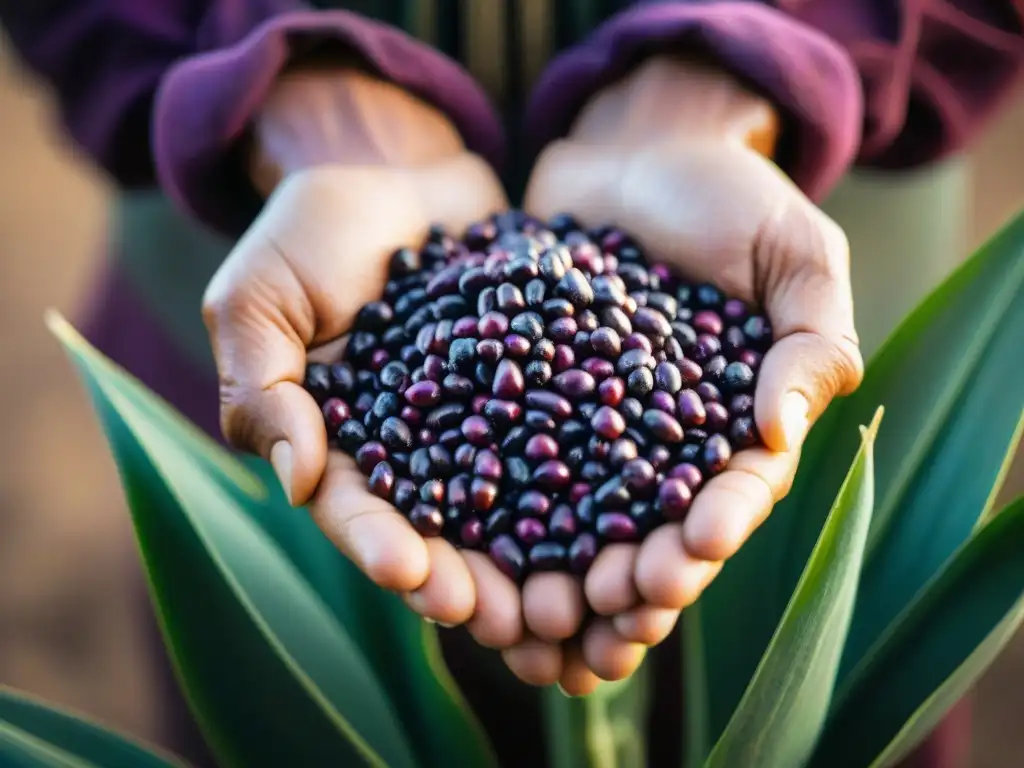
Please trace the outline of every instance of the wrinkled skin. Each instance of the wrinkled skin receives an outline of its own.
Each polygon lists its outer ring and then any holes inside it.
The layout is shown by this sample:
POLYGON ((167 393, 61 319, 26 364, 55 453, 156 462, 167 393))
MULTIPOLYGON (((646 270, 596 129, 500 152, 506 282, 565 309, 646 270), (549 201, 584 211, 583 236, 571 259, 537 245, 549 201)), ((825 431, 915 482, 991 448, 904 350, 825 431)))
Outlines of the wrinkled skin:
POLYGON ((778 341, 763 362, 755 416, 768 447, 745 451, 699 494, 685 523, 664 526, 639 545, 615 545, 604 550, 583 583, 565 574, 536 574, 519 590, 481 553, 457 551, 443 539, 423 540, 397 511, 371 493, 351 458, 329 449, 321 411, 302 387, 305 363, 346 334, 360 306, 379 297, 385 283, 387 258, 397 247, 417 247, 434 221, 456 231, 509 205, 496 178, 483 161, 465 150, 454 128, 439 112, 385 83, 345 66, 307 69, 282 77, 256 123, 250 176, 268 198, 264 209, 208 286, 203 306, 220 376, 223 433, 233 445, 271 460, 293 505, 307 505, 322 531, 378 585, 402 594, 410 607, 424 617, 447 625, 464 624, 481 645, 502 650, 506 663, 520 679, 535 686, 556 683, 576 695, 635 671, 648 647, 665 639, 679 617, 790 487, 804 434, 832 398, 857 386, 862 368, 853 325, 845 237, 757 150, 770 153, 775 121, 770 107, 742 90, 723 73, 657 58, 590 102, 568 138, 549 147, 537 162, 524 204, 529 212, 544 217, 568 210, 587 224, 614 223, 635 235, 652 256, 674 264, 685 276, 717 282, 727 293, 764 305, 778 341), (600 617, 580 632, 588 604, 600 617))

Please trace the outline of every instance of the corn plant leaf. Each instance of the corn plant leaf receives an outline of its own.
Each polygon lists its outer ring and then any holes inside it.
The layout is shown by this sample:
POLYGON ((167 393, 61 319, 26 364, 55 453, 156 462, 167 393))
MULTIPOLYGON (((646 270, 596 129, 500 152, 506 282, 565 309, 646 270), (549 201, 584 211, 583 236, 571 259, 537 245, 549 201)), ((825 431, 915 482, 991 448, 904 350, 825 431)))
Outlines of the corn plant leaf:
POLYGON ((761 766, 765 768, 785 768, 802 765, 814 748, 828 709, 853 608, 874 499, 873 448, 881 418, 880 408, 870 426, 862 430, 862 445, 839 492, 786 611, 740 703, 705 763, 710 768, 730 768, 734 766, 761 766))
MULTIPOLYGON (((828 507, 856 449, 854 426, 866 422, 879 404, 887 408, 887 424, 876 447, 876 510, 869 537, 864 573, 873 574, 874 563, 891 555, 895 562, 916 562, 914 557, 883 546, 901 515, 896 514, 909 492, 919 493, 918 477, 925 477, 936 445, 944 441, 962 403, 971 398, 969 387, 983 369, 987 375, 1019 374, 1020 356, 995 357, 996 335, 1006 343, 1021 326, 1008 315, 1012 300, 1019 302, 1024 285, 1024 213, 1013 220, 912 311, 868 364, 865 380, 857 393, 832 405, 809 434, 793 489, 705 592, 701 601, 702 647, 708 668, 706 728, 711 742, 721 733, 772 635, 821 528, 828 507)), ((1000 454, 1010 442, 1019 417, 1022 388, 1019 384, 986 401, 984 442, 963 450, 984 452, 979 481, 958 469, 955 476, 967 480, 973 488, 991 489, 1001 468, 1000 454)), ((944 559, 962 543, 979 508, 967 510, 960 524, 914 534, 927 536, 930 551, 909 583, 878 582, 880 589, 896 586, 883 597, 889 606, 907 603, 944 559)), ((851 634, 852 645, 862 652, 867 644, 891 615, 891 608, 880 611, 870 631, 862 630, 869 601, 861 595, 851 634)), ((843 670, 855 662, 858 652, 844 660, 843 670)), ((920 514, 914 514, 915 526, 923 522, 920 514)), ((903 531, 910 533, 914 526, 904 524, 903 531)))
POLYGON ((121 392, 124 374, 86 345, 67 325, 51 318, 51 325, 72 357, 90 391, 118 463, 161 626, 174 659, 180 682, 211 746, 223 765, 286 764, 340 764, 410 768, 418 763, 383 690, 357 646, 270 538, 257 526, 214 475, 204 469, 187 441, 181 440, 121 392))
POLYGON ((81 365, 88 365, 95 375, 126 398, 172 438, 198 458, 199 466, 278 546, 342 627, 350 628, 349 640, 369 663, 399 718, 420 764, 426 768, 449 766, 454 749, 466 768, 484 768, 498 763, 486 736, 444 664, 435 628, 422 621, 396 596, 376 587, 328 542, 309 516, 289 506, 268 463, 251 457, 234 458, 137 381, 101 356, 57 317, 51 317, 51 324, 81 365))
MULTIPOLYGON (((12 756, 9 762, 0 759, 2 765, 31 765, 64 766, 76 761, 86 765, 107 768, 185 768, 177 758, 159 753, 155 748, 146 746, 77 715, 52 706, 12 689, 0 686, 0 739, 12 756), (52 761, 55 754, 61 759, 57 762, 52 761), (20 758, 13 757, 14 753, 22 754, 20 758)), ((4 746, 0 746, 0 755, 6 755, 4 746)))
POLYGON ((270 490, 265 503, 247 502, 246 510, 276 541, 344 627, 352 628, 352 638, 381 681, 423 768, 448 768, 456 749, 462 766, 477 768, 498 765, 498 760, 486 735, 444 662, 436 628, 411 611, 398 596, 378 588, 334 548, 313 522, 311 517, 289 507, 269 464, 263 460, 243 459, 270 490))
POLYGON ((897 763, 938 724, 944 714, 963 696, 1010 639, 1024 618, 1024 498, 1019 499, 989 521, 961 548, 920 597, 879 641, 836 691, 833 709, 811 765, 823 768, 859 768, 870 765, 889 766, 897 763))
POLYGON ((651 664, 645 663, 631 677, 620 681, 602 683, 594 693, 584 697, 568 697, 555 688, 545 689, 543 701, 546 737, 550 768, 623 768, 646 765, 646 730, 651 694, 651 664))

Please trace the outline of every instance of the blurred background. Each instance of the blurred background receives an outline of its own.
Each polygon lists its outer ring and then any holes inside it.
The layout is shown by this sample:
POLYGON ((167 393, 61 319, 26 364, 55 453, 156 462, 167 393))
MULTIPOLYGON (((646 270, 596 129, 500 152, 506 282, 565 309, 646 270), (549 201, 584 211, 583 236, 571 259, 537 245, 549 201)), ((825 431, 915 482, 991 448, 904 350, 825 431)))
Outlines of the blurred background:
MULTIPOLYGON (((151 644, 145 642, 139 619, 140 582, 131 530, 112 461, 80 387, 42 321, 43 309, 54 306, 73 318, 84 305, 97 259, 101 258, 108 185, 64 143, 47 94, 13 64, 0 42, 0 375, 0 681, 84 711, 139 736, 160 740, 162 720, 151 644)), ((1024 203, 1024 91, 968 159, 973 175, 969 240, 976 245, 1024 203)), ((976 689, 976 726, 972 766, 1002 768, 1024 765, 1024 734, 1018 714, 1024 710, 1024 638, 1022 634, 976 689)), ((1005 496, 1024 491, 1024 462, 1018 461, 1005 496)))

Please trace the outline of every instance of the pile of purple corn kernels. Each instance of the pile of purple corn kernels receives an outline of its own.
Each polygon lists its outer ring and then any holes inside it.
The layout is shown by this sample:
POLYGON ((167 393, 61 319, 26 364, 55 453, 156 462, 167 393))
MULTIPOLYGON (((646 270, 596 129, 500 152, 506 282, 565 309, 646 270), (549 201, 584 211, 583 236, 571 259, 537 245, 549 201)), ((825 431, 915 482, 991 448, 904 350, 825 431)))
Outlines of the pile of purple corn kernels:
POLYGON ((383 299, 364 306, 358 314, 341 363, 309 365, 304 386, 322 406, 329 434, 340 449, 354 456, 373 493, 393 503, 423 536, 443 536, 459 547, 486 551, 503 571, 519 582, 531 571, 560 570, 584 574, 605 542, 639 541, 660 523, 682 520, 703 482, 724 470, 734 452, 760 442, 753 416, 753 393, 760 359, 772 341, 768 321, 710 285, 694 285, 677 278, 664 264, 648 264, 638 246, 618 228, 584 229, 566 214, 545 223, 512 211, 471 226, 461 241, 434 227, 421 251, 403 249, 392 255, 383 299))

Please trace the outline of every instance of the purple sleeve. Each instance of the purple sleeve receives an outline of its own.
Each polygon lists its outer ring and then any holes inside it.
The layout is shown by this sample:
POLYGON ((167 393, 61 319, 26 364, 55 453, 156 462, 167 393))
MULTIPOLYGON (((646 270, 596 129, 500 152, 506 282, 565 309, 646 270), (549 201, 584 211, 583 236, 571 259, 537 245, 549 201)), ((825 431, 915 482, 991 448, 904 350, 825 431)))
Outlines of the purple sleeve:
POLYGON ((555 60, 537 85, 530 103, 528 131, 534 150, 567 133, 576 115, 589 97, 651 51, 688 50, 705 51, 776 103, 786 121, 779 162, 808 196, 820 201, 853 162, 884 167, 910 166, 933 160, 963 147, 1022 71, 1021 13, 1004 0, 908 0, 888 3, 857 0, 777 0, 773 3, 696 0, 666 2, 640 2, 611 19, 587 39, 555 60))
POLYGON ((0 17, 25 62, 51 83, 58 95, 65 124, 76 141, 124 186, 162 185, 176 202, 211 226, 230 235, 242 232, 259 205, 233 150, 275 78, 295 50, 319 43, 336 43, 356 52, 381 74, 444 111, 456 125, 470 149, 499 165, 503 151, 500 123, 484 93, 458 64, 397 30, 345 11, 315 11, 297 0, 38 0, 32 3, 0 0, 0 17))

